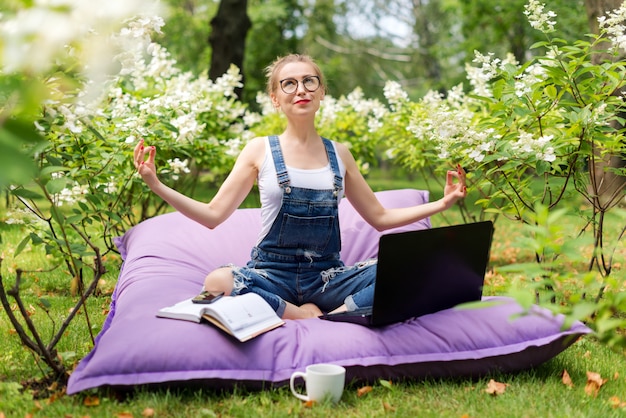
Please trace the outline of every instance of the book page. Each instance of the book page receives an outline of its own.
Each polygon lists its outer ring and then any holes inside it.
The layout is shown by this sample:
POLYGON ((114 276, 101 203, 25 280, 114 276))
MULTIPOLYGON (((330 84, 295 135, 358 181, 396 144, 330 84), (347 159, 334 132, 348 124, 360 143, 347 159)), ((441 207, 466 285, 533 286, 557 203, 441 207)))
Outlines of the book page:
POLYGON ((201 317, 206 305, 194 304, 191 299, 187 299, 170 306, 162 308, 156 313, 158 317, 178 319, 196 322, 200 322, 201 317))
POLYGON ((274 323, 280 319, 266 301, 262 299, 259 295, 252 293, 231 297, 223 297, 213 304, 207 306, 206 312, 215 316, 234 332, 251 326, 257 323, 269 321, 270 323, 274 323))

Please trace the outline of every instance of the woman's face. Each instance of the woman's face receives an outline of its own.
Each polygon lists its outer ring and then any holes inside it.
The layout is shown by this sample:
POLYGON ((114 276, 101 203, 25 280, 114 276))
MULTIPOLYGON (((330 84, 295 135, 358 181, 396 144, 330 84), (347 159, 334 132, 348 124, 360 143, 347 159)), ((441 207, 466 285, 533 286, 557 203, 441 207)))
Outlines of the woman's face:
POLYGON ((320 106, 320 102, 324 97, 324 89, 321 83, 319 76, 312 65, 306 62, 292 62, 284 65, 278 72, 278 86, 271 95, 272 102, 275 107, 282 110, 287 115, 293 114, 294 115, 315 114, 320 106))

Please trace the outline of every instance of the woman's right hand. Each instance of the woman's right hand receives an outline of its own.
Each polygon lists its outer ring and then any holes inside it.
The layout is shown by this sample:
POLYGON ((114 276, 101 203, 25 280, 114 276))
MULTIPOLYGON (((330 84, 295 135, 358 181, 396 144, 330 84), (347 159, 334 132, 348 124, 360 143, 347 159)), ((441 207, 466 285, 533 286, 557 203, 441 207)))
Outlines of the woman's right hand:
POLYGON ((134 164, 137 171, 148 186, 151 187, 159 182, 157 175, 155 163, 156 147, 152 146, 146 147, 142 138, 135 147, 134 150, 134 164), (147 151, 148 155, 148 158, 145 157, 147 151))

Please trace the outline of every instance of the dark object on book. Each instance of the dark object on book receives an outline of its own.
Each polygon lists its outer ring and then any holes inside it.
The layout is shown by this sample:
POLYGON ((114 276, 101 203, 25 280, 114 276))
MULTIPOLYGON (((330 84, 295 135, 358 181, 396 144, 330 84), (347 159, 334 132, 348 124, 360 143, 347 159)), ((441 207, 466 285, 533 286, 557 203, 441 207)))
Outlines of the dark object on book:
POLYGON ((224 296, 224 292, 221 292, 217 294, 214 294, 207 291, 203 291, 198 295, 192 298, 192 302, 198 304, 210 304, 218 300, 223 296, 224 296))

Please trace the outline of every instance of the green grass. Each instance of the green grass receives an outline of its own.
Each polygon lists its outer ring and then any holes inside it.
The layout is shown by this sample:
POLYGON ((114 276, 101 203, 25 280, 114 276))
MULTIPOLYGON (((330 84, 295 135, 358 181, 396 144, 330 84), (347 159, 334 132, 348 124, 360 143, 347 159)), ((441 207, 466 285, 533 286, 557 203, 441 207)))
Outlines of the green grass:
MULTIPOLYGON (((357 396, 364 383, 349 383, 339 405, 318 404, 311 407, 294 398, 286 387, 251 392, 241 389, 223 392, 199 388, 173 389, 141 389, 125 394, 96 390, 66 397, 60 393, 44 399, 35 399, 37 392, 21 390, 18 384, 43 378, 47 371, 43 365, 21 345, 4 312, 0 316, 0 417, 23 417, 28 415, 46 417, 94 417, 143 416, 166 417, 242 417, 257 416, 280 417, 296 416, 307 417, 382 417, 613 417, 626 416, 626 364, 623 353, 613 352, 589 335, 553 359, 533 369, 509 374, 497 374, 479 379, 446 379, 394 382, 390 385, 372 381, 372 391, 362 396, 357 396), (598 372, 607 380, 595 397, 585 393, 586 371, 598 372), (498 396, 488 395, 485 390, 490 379, 507 384, 505 393, 498 396), (563 383, 561 377, 564 370, 568 372, 575 386, 570 388, 563 383)), ((28 272, 23 278, 22 293, 33 319, 41 327, 45 339, 50 337, 74 304, 64 272, 60 268, 51 272, 28 272), (45 297, 50 303, 49 318, 39 301, 45 297)), ((119 268, 119 257, 109 256, 107 260, 108 272, 101 283, 99 294, 88 301, 89 325, 83 312, 74 320, 58 347, 59 353, 71 364, 75 364, 90 351, 89 327, 95 335, 102 328, 119 268)), ((15 261, 12 256, 23 232, 19 226, 0 224, 3 262, 2 271, 5 286, 12 286, 15 267, 33 271, 41 267, 45 258, 38 248, 28 249, 15 261)), ((491 259, 496 266, 530 258, 531 253, 512 245, 521 232, 516 224, 498 223, 491 259)), ((385 173, 374 173, 368 180, 375 190, 406 188, 428 188, 425 184, 397 174, 387 177, 385 173)), ((485 294, 499 294, 504 287, 502 282, 490 277, 485 294)), ((445 223, 438 215, 432 219, 434 225, 445 223)), ((438 192, 434 190, 432 198, 438 198, 438 192)), ((254 199, 246 205, 254 206, 254 199)))
POLYGON ((248 417, 252 416, 283 417, 295 416, 310 417, 377 417, 381 416, 418 417, 617 417, 626 415, 626 407, 613 407, 614 397, 623 401, 626 390, 626 367, 621 355, 608 350, 588 337, 578 342, 556 358, 532 370, 511 374, 491 376, 477 380, 463 379, 443 379, 407 382, 392 382, 391 386, 376 382, 372 384, 372 391, 362 396, 358 396, 359 384, 348 384, 339 405, 317 404, 310 407, 291 396, 288 388, 284 387, 257 392, 250 392, 238 389, 221 393, 204 389, 141 389, 125 395, 124 399, 104 391, 95 391, 70 397, 66 396, 49 403, 44 400, 37 404, 25 395, 14 396, 11 400, 0 396, 0 405, 13 405, 13 409, 4 409, 5 416, 23 416, 30 411, 36 416, 80 416, 101 417, 130 416, 139 417, 151 410, 155 417, 248 417), (588 396, 584 390, 587 370, 598 372, 607 380, 596 397, 588 396), (496 396, 484 392, 491 378, 508 385, 504 394, 496 396), (567 370, 575 385, 572 389, 561 382, 562 370, 567 370), (93 404, 96 399, 97 405, 88 407, 84 404, 93 404))

